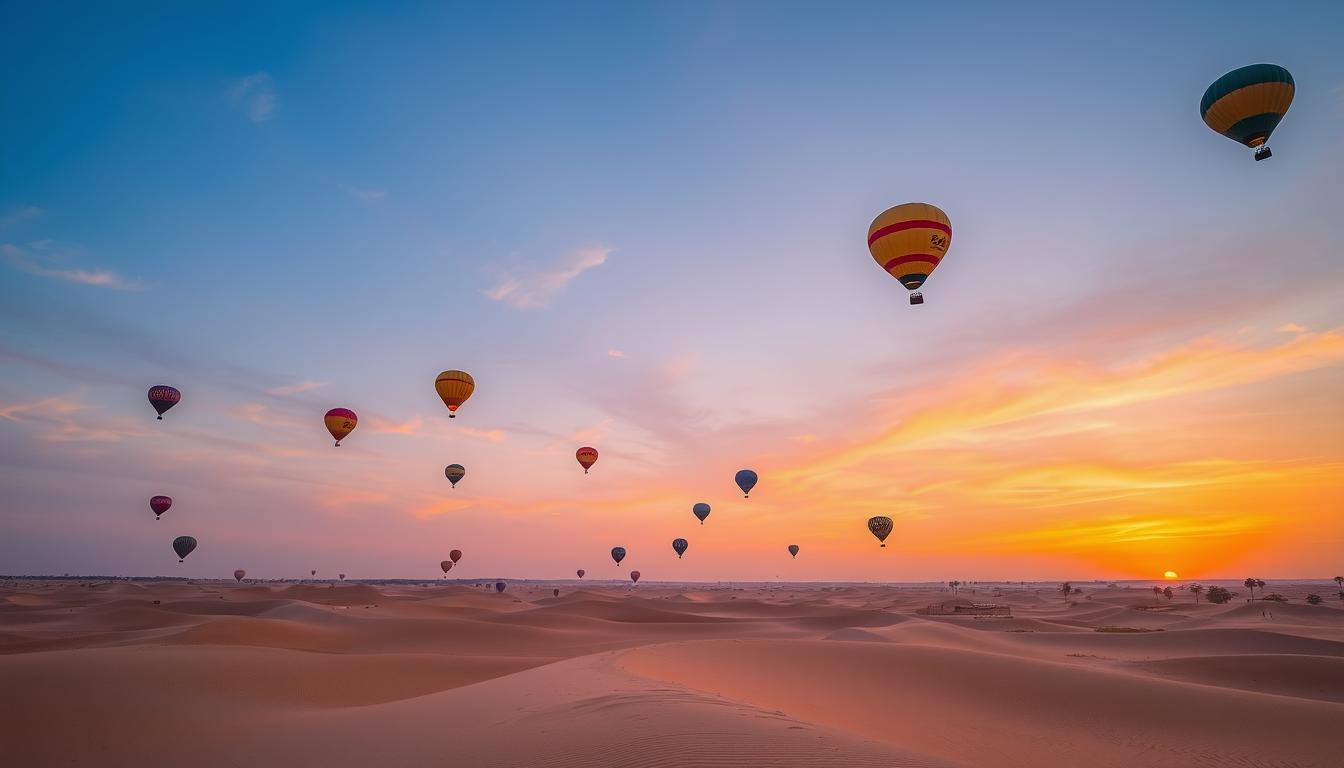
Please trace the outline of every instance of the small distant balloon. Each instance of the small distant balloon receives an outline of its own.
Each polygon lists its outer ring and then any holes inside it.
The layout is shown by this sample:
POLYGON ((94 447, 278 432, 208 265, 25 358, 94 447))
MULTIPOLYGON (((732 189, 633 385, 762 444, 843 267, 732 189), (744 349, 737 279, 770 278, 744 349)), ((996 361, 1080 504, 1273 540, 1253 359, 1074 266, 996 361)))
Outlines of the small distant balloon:
POLYGON ((560 593, 560 591, 557 587, 556 589, 553 589, 553 595, 554 597, 558 597, 560 593))
POLYGON ((451 485, 454 489, 456 485, 465 475, 465 468, 460 464, 450 464, 445 469, 445 476, 450 481, 451 485))
POLYGON ((311 576, 315 576, 317 572, 317 570, 313 569, 315 570, 311 570, 310 575, 311 576))
POLYGON ((594 465, 598 458, 598 452, 595 448, 585 446, 580 448, 576 452, 576 459, 580 465, 584 468, 585 474, 588 474, 590 468, 594 465))
POLYGON ((450 560, 454 563, 456 563, 462 558, 463 554, 461 550, 457 549, 450 550, 449 556, 450 560))
POLYGON ((450 412, 450 418, 455 418, 457 410, 474 392, 475 385, 473 377, 464 371, 456 370, 447 370, 440 373, 436 378, 435 387, 437 393, 450 412))
POLYGON ((156 520, 160 519, 160 516, 170 508, 172 504, 172 498, 165 495, 155 495, 150 500, 150 507, 156 516, 156 520))
POLYGON ((331 435, 335 440, 335 446, 340 447, 340 441, 353 431, 358 421, 357 415, 352 410, 345 408, 333 408, 326 413, 324 419, 326 427, 331 435))
POLYGON ((346 578, 346 574, 342 573, 338 573, 338 578, 343 582, 346 578))
POLYGON ((677 554, 679 559, 681 559, 683 555, 687 550, 689 545, 687 540, 683 538, 675 538, 672 543, 672 547, 677 554))
POLYGON ((709 504, 702 502, 694 504, 692 512, 700 521, 702 525, 711 512, 711 508, 709 504))
POLYGON ((796 558, 796 557, 800 550, 799 546, 795 544, 790 544, 787 548, 792 557, 796 558))
POLYGON ((241 582, 246 575, 246 571, 242 569, 238 569, 233 572, 234 577, 236 581, 241 582))
POLYGON ((494 586, 497 592, 501 593, 505 591, 507 584, 503 581, 497 581, 494 586))
POLYGON ((441 569, 445 575, 451 570, 453 564, 451 560, 445 560, 440 562, 441 569))
POLYGON ((162 420, 164 413, 180 402, 181 398, 181 392, 173 387, 165 385, 155 385, 148 390, 148 401, 158 414, 157 419, 162 420))
POLYGON ((172 541, 172 548, 179 557, 179 562, 183 562, 186 556, 192 553, 197 546, 197 540, 190 536, 179 536, 172 541))
POLYGON ((868 520, 867 526, 870 531, 881 543, 881 547, 885 547, 885 541, 890 534, 893 528, 893 522, 890 517, 882 516, 874 516, 868 520))
POLYGON ((585 569, 578 569, 576 572, 578 578, 582 579, 585 575, 586 572, 585 569))
POLYGON ((618 546, 611 549, 611 556, 617 565, 626 557, 626 548, 618 546))
POLYGON ((639 571, 635 570, 630 572, 630 578, 633 583, 637 583, 641 575, 639 571))
POLYGON ((754 488, 758 481, 758 477, 757 473, 749 469, 744 469, 738 471, 735 475, 735 482, 739 488, 743 491, 745 497, 749 497, 750 491, 754 488))

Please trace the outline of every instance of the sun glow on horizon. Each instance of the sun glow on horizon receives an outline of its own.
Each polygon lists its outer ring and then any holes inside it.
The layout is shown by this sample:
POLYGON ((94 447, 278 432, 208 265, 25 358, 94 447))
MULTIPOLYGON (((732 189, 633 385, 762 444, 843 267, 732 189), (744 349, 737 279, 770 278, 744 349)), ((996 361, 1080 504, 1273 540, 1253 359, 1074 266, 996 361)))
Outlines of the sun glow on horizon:
POLYGON ((1170 570, 1164 571, 1164 578, 1168 580, 1174 580, 1179 578, 1177 572, 1170 570))

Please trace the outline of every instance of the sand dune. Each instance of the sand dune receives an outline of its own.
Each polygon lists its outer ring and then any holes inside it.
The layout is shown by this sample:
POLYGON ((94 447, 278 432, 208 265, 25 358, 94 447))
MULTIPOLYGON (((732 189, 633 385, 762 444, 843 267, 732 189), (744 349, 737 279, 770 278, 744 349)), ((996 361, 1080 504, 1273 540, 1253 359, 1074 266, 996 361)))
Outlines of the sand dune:
POLYGON ((1300 603, 1304 590, 1275 585, 1299 602, 1274 605, 1272 621, 1259 603, 1217 606, 1155 602, 1140 589, 1107 589, 1065 603, 1045 588, 979 589, 973 600, 1008 603, 1013 618, 919 615, 917 608, 952 597, 946 590, 923 587, 714 586, 702 587, 582 585, 553 598, 550 586, 515 584, 503 595, 457 585, 379 587, 365 584, 240 585, 221 583, 8 583, 0 586, 0 702, 10 765, 276 765, 669 766, 874 766, 999 765, 1062 766, 1336 766, 1344 745, 1344 609, 1300 603))

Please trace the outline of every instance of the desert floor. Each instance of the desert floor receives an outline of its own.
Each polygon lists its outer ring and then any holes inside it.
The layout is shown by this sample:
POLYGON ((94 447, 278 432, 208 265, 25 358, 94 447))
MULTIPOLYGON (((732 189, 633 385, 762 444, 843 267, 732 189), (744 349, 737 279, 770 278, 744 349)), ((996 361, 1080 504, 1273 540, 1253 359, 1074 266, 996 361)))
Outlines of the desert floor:
POLYGON ((1291 602, 1211 605, 1181 591, 1169 602, 1145 588, 1090 585, 1066 602, 1052 585, 961 588, 962 599, 1011 605, 1013 618, 926 617, 915 610, 954 597, 947 589, 903 586, 703 586, 511 583, 505 594, 469 585, 253 584, 0 581, 0 762, 10 766, 648 766, 1344 766, 1344 606, 1331 588, 1274 583, 1291 602), (1304 604, 1309 589, 1327 597, 1322 606, 1304 604))

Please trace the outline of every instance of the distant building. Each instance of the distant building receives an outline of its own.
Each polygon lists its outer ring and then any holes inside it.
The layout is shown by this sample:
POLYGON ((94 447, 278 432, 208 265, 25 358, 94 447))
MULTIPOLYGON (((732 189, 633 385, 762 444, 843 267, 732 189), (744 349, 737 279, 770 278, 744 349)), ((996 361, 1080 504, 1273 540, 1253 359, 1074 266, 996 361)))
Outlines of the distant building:
POLYGON ((975 603, 969 600, 958 598, 928 605, 916 611, 917 614, 935 616, 969 616, 1012 617, 1011 607, 1007 605, 988 603, 975 603))

